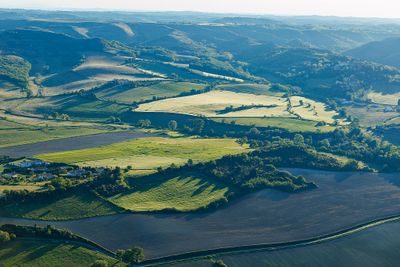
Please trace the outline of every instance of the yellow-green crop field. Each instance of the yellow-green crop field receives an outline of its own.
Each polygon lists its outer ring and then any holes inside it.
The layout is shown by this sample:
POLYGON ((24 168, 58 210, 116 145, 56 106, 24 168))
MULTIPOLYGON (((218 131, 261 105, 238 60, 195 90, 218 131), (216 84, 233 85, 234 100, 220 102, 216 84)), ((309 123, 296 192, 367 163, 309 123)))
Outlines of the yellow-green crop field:
POLYGON ((148 138, 136 139, 94 148, 53 153, 37 155, 36 158, 53 162, 61 162, 73 164, 97 166, 118 166, 125 167, 130 165, 135 169, 154 169, 158 167, 168 166, 173 163, 178 165, 183 163, 190 159, 196 162, 205 161, 216 159, 228 154, 236 154, 248 151, 248 146, 239 145, 234 139, 211 139, 188 137, 166 138, 168 137, 150 137, 148 138))

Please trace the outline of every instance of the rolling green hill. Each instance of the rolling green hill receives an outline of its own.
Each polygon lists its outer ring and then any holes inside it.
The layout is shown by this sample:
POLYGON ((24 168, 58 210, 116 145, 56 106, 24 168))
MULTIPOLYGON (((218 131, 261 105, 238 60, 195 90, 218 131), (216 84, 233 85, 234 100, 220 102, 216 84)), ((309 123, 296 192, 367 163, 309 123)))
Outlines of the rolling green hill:
POLYGON ((367 60, 391 66, 400 67, 400 53, 399 49, 400 45, 400 38, 389 38, 384 40, 380 41, 371 42, 361 46, 348 51, 345 53, 346 55, 365 60, 367 60))

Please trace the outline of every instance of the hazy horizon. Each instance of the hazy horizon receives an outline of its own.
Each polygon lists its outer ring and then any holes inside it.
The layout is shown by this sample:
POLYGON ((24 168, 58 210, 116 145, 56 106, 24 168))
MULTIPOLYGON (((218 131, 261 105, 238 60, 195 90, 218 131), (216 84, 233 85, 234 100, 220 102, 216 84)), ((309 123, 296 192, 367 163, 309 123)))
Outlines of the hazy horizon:
POLYGON ((159 12, 187 11, 213 13, 222 13, 241 14, 264 15, 297 16, 330 16, 347 17, 370 18, 400 18, 400 16, 397 11, 400 5, 397 1, 391 0, 372 1, 352 0, 338 0, 334 2, 330 0, 301 0, 297 1, 289 0, 274 0, 270 1, 256 0, 249 0, 245 2, 238 0, 217 0, 189 1, 176 0, 168 1, 159 0, 139 1, 128 1, 124 0, 104 1, 97 1, 91 0, 83 1, 73 0, 68 2, 57 0, 17 0, 12 2, 8 0, 0 0, 0 8, 32 9, 53 10, 72 10, 115 11, 159 12))

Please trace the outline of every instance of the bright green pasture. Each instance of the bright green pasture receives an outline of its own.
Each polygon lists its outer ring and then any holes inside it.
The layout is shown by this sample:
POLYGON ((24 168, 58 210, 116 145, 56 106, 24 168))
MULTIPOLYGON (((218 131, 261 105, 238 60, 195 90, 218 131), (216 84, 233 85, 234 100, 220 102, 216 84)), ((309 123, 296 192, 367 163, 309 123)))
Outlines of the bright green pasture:
POLYGON ((233 139, 211 139, 188 137, 169 138, 163 137, 152 137, 148 138, 136 139, 95 148, 52 153, 37 155, 36 157, 47 161, 56 162, 73 163, 82 165, 105 166, 126 166, 130 165, 135 169, 151 169, 172 164, 181 164, 189 159, 191 159, 196 162, 216 159, 228 154, 236 154, 245 152, 249 147, 240 145, 233 139))
POLYGON ((132 178, 130 182, 133 189, 126 193, 119 194, 108 199, 115 204, 129 210, 136 211, 158 211, 168 209, 174 209, 180 211, 193 211, 206 206, 225 197, 225 195, 230 189, 224 185, 211 180, 199 174, 193 173, 182 174, 182 175, 166 177, 159 177, 159 175, 154 175, 137 178, 132 178))

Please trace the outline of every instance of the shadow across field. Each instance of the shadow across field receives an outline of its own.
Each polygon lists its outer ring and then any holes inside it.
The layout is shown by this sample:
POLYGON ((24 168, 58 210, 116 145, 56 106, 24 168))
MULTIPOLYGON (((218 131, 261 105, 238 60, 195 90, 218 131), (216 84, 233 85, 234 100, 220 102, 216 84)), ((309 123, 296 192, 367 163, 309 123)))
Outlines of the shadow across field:
MULTIPOLYGON (((192 214, 126 214, 61 222, 52 222, 56 227, 67 228, 74 232, 113 250, 138 245, 143 246, 149 259, 154 258, 193 251, 233 246, 239 246, 262 243, 271 243, 284 242, 308 238, 333 232, 359 224, 395 214, 400 213, 400 188, 389 181, 398 178, 399 174, 351 173, 344 173, 291 169, 292 173, 304 176, 318 184, 318 189, 292 194, 281 193, 274 190, 263 190, 244 197, 232 203, 226 207, 209 213, 192 214)), ((9 219, 2 218, 0 222, 32 224, 34 221, 9 219)), ((45 225, 49 222, 36 221, 36 223, 45 225)))

